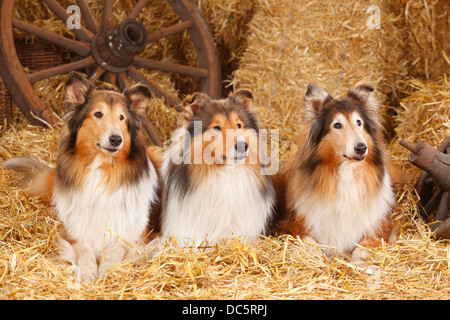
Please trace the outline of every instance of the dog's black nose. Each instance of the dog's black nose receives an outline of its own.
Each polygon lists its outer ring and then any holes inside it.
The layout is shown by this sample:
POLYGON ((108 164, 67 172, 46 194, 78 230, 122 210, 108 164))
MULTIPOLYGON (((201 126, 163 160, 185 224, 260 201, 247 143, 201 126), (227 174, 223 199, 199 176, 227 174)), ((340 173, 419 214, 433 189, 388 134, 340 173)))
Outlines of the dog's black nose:
POLYGON ((362 143, 358 143, 354 148, 354 149, 356 153, 356 154, 361 155, 365 154, 366 150, 367 152, 367 148, 366 144, 362 143))
POLYGON ((248 150, 248 146, 247 142, 243 140, 240 140, 236 142, 235 146, 235 150, 238 152, 246 152, 248 150))
POLYGON ((112 135, 109 137, 109 141, 111 145, 115 147, 119 146, 122 142, 122 137, 118 135, 112 135))

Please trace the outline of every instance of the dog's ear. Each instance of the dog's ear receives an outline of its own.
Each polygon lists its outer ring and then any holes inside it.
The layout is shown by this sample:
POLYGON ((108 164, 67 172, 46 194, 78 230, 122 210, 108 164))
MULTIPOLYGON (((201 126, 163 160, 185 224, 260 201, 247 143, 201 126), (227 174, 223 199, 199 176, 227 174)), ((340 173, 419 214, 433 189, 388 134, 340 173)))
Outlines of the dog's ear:
POLYGON ((324 90, 309 82, 306 93, 304 97, 305 115, 307 119, 312 119, 316 117, 323 108, 324 104, 328 101, 333 99, 331 95, 324 90))
POLYGON ((204 106, 206 105, 210 98, 205 94, 197 92, 193 94, 186 97, 183 101, 180 107, 183 112, 183 115, 184 119, 189 121, 191 119, 195 116, 199 114, 204 106))
POLYGON ((128 106, 130 110, 136 113, 141 114, 145 113, 145 111, 152 96, 151 90, 145 85, 139 83, 127 88, 122 92, 128 101, 128 106))
POLYGON ((239 89, 231 94, 230 97, 231 97, 237 102, 241 104, 247 109, 251 108, 251 107, 253 103, 253 94, 250 90, 246 89, 239 89))
POLYGON ((358 101, 363 105, 366 110, 366 114, 368 118, 372 121, 374 126, 381 130, 382 126, 380 120, 379 113, 380 103, 376 95, 375 89, 374 85, 369 82, 362 80, 357 83, 353 88, 348 90, 347 97, 354 99, 358 101))
POLYGON ((83 104, 86 100, 88 94, 92 88, 90 82, 84 76, 77 72, 73 71, 69 74, 68 82, 66 82, 65 89, 65 101, 68 106, 77 106, 83 104))
POLYGON ((365 106, 375 112, 377 112, 379 108, 379 103, 376 97, 375 93, 375 89, 374 85, 369 82, 362 80, 357 83, 353 88, 348 90, 347 97, 355 99, 361 102, 365 106))

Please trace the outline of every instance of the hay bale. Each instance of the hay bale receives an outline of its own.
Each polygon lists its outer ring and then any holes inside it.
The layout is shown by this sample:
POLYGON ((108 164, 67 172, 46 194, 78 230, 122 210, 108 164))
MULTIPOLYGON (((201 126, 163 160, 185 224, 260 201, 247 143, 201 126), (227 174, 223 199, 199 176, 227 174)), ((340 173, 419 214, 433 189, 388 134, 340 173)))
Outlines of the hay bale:
POLYGON ((394 24, 396 28, 403 35, 404 57, 408 74, 413 77, 424 77, 429 80, 441 78, 445 74, 450 74, 450 36, 448 32, 450 28, 450 2, 446 0, 438 0, 434 1, 424 0, 397 0, 395 1, 387 1, 386 6, 387 10, 391 11, 397 18, 394 24))
MULTIPOLYGON (((403 93, 405 97, 400 100, 400 107, 398 110, 398 114, 395 118, 396 126, 395 132, 397 138, 404 139, 414 144, 420 141, 425 141, 437 149, 450 134, 450 84, 447 78, 442 78, 435 81, 428 81, 418 78, 412 78, 404 83, 406 88, 403 93)), ((416 180, 421 171, 416 167, 410 164, 407 160, 410 152, 398 144, 397 140, 393 140, 390 149, 392 156, 396 159, 403 162, 402 167, 406 170, 413 181, 416 180)))
POLYGON ((227 84, 232 81, 233 71, 237 69, 244 52, 247 46, 247 38, 249 31, 249 24, 253 17, 259 5, 260 1, 254 0, 222 0, 218 1, 214 0, 197 0, 196 2, 205 20, 208 24, 212 33, 220 61, 221 65, 222 78, 224 82, 222 95, 226 96, 229 90, 227 84))
POLYGON ((406 72, 396 59, 402 56, 401 45, 393 46, 395 37, 399 37, 393 26, 394 17, 381 11, 381 29, 372 29, 367 26, 369 15, 366 10, 372 5, 378 5, 382 11, 384 7, 383 1, 342 1, 338 2, 306 1, 300 6, 290 1, 280 1, 268 0, 261 3, 251 23, 247 49, 244 54, 239 68, 234 74, 233 87, 247 87, 255 91, 255 95, 266 127, 280 128, 282 159, 289 153, 291 141, 295 139, 299 111, 302 107, 302 100, 308 83, 313 82, 326 90, 333 96, 341 95, 358 81, 362 79, 372 80, 377 86, 387 109, 387 95, 406 72))

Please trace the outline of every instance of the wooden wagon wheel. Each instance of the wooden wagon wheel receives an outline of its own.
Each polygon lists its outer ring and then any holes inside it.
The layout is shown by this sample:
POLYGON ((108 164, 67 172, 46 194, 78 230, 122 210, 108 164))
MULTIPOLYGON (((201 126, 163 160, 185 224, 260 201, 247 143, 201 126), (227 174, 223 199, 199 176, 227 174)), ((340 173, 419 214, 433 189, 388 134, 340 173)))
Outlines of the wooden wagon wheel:
MULTIPOLYGON (((221 83, 220 64, 211 34, 197 7, 192 0, 167 0, 182 22, 152 33, 148 34, 143 25, 136 19, 141 11, 149 4, 150 0, 138 0, 126 19, 115 26, 112 25, 113 15, 113 0, 104 0, 102 21, 97 21, 90 10, 86 0, 76 0, 86 27, 82 25, 77 29, 67 30, 75 34, 76 40, 66 37, 14 18, 13 13, 14 0, 0 0, 0 74, 9 92, 30 123, 43 126, 56 124, 59 120, 50 109, 46 107, 32 87, 32 83, 40 80, 67 73, 74 70, 88 70, 90 78, 94 82, 101 77, 105 81, 115 84, 122 90, 128 85, 130 78, 149 86, 156 96, 164 98, 170 106, 174 106, 180 102, 179 98, 168 94, 156 84, 149 80, 137 68, 139 67, 184 75, 201 79, 202 90, 214 97, 219 97, 221 92, 221 83), (80 58, 69 63, 27 74, 20 63, 14 43, 13 27, 69 50, 80 58), (153 60, 139 56, 139 52, 146 44, 184 31, 187 30, 197 52, 198 67, 153 60)), ((55 0, 42 0, 57 18, 66 23, 69 16, 64 7, 55 0)), ((162 142, 149 120, 144 118, 144 127, 156 145, 162 146, 162 142)))

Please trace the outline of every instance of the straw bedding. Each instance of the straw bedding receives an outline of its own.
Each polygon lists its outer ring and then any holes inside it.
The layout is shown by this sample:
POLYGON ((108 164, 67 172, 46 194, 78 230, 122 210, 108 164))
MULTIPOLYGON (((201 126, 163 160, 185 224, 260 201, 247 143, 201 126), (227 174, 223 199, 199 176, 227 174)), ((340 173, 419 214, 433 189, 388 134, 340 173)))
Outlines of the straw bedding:
MULTIPOLYGON (((260 0, 256 1, 199 1, 199 5, 223 51, 219 47, 223 68, 232 65, 224 77, 228 89, 246 87, 253 91, 264 128, 280 129, 280 157, 283 165, 296 138, 302 97, 308 82, 313 82, 327 90, 334 96, 344 94, 349 87, 362 78, 369 78, 378 85, 386 127, 387 146, 392 159, 408 173, 409 180, 397 192, 398 205, 394 211, 394 218, 400 227, 399 239, 391 245, 386 244, 372 251, 367 265, 353 265, 347 257, 322 258, 316 247, 286 236, 264 238, 255 243, 245 244, 238 239, 227 239, 202 251, 180 248, 176 245, 166 245, 162 254, 149 261, 123 262, 114 266, 105 277, 90 285, 75 284, 71 266, 59 259, 55 242, 58 223, 54 211, 37 199, 28 197, 17 188, 18 176, 0 169, 0 299, 448 299, 450 295, 450 248, 447 241, 435 241, 425 223, 417 217, 415 204, 418 200, 413 185, 421 171, 407 163, 408 151, 398 145, 396 138, 404 138, 413 143, 423 140, 438 147, 450 132, 450 93, 445 63, 437 70, 444 53, 448 58, 448 41, 436 40, 441 50, 421 52, 421 61, 406 49, 420 45, 421 35, 415 44, 408 35, 431 30, 427 37, 436 37, 437 28, 428 26, 443 17, 436 13, 444 1, 346 1, 339 2, 304 1, 298 7, 291 1, 260 0), (373 3, 381 7, 381 29, 368 29, 366 8, 373 3), (422 5, 435 14, 430 16, 420 11, 422 5), (407 13, 410 20, 402 18, 407 13)), ((45 129, 28 125, 16 108, 14 125, 0 136, 0 161, 22 155, 37 157, 51 164, 55 163, 58 148, 59 128, 45 129)), ((171 133, 176 126, 176 113, 157 98, 149 105, 149 116, 161 132, 164 142, 169 143, 171 133)), ((64 76, 41 81, 35 86, 57 113, 61 114, 60 105, 64 76)), ((159 44, 147 52, 169 59, 192 61, 188 48, 182 57, 176 56, 173 49, 185 40, 181 38, 159 44)), ((155 78, 163 88, 184 95, 190 84, 162 74, 146 74, 155 78)), ((39 22, 47 27, 59 24, 51 20, 39 22)), ((166 23, 171 23, 167 15, 155 15, 166 23)), ((123 9, 118 7, 118 19, 123 9)))

